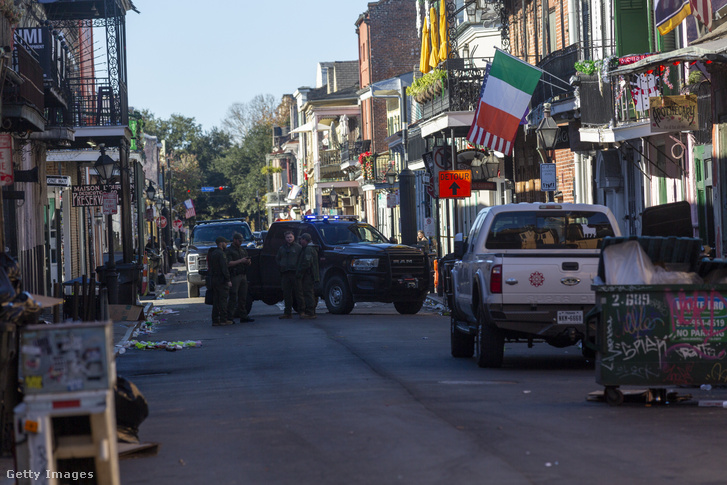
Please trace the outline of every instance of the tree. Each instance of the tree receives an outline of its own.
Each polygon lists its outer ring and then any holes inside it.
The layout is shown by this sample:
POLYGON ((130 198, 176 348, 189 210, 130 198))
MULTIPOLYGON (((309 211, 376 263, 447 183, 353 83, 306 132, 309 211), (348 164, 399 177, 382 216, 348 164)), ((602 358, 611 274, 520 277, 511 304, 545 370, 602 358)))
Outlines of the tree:
POLYGON ((244 103, 235 103, 228 109, 227 116, 225 120, 227 130, 237 143, 242 143, 250 130, 255 126, 259 124, 263 124, 272 127, 280 117, 278 109, 279 105, 271 94, 264 95, 260 94, 254 97, 251 101, 244 103))
POLYGON ((201 125, 197 124, 194 117, 185 117, 180 114, 172 114, 168 120, 159 119, 146 109, 141 111, 146 123, 144 127, 146 133, 159 138, 157 139, 166 141, 167 149, 176 152, 180 152, 185 150, 194 143, 204 136, 201 125))

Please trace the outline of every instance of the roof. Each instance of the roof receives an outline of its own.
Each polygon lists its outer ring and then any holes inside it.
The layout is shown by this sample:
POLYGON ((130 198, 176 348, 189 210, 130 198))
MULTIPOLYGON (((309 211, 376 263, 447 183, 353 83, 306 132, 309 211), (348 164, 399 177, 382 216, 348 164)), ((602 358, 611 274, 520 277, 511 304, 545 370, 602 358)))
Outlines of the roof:
POLYGON ((628 74, 648 69, 656 66, 679 61, 685 61, 689 62, 698 61, 706 62, 704 61, 727 63, 727 23, 724 23, 713 31, 705 35, 694 41, 687 47, 667 52, 654 54, 630 65, 623 66, 609 72, 608 75, 617 75, 628 74))

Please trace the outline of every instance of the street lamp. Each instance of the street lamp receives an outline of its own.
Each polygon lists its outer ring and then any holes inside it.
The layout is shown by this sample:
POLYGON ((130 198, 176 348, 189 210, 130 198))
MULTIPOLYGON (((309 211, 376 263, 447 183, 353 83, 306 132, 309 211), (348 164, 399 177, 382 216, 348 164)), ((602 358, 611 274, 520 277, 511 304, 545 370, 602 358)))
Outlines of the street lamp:
MULTIPOLYGON (((544 117, 540 122, 536 130, 537 136, 537 141, 538 149, 543 151, 540 154, 545 153, 545 163, 552 163, 550 151, 554 149, 558 138, 559 128, 557 124, 551 116, 551 107, 550 103, 545 103, 543 107, 544 111, 544 117)), ((548 191, 548 201, 551 202, 554 200, 553 191, 548 191)))
POLYGON ((394 185, 396 181, 396 173, 394 172, 393 167, 390 167, 388 171, 386 172, 385 177, 386 181, 388 185, 394 185))
MULTIPOLYGON (((109 303, 114 304, 118 303, 118 274, 116 270, 114 248, 113 222, 111 213, 107 214, 108 259, 105 271, 105 281, 108 294, 109 303)), ((98 158, 94 165, 99 177, 104 185, 108 185, 113 177, 114 168, 116 164, 112 158, 105 153, 105 147, 102 143, 99 148, 101 154, 98 158)))
POLYGON ((153 201, 155 197, 156 193, 156 191, 151 182, 150 180, 149 183, 145 191, 148 199, 153 201))

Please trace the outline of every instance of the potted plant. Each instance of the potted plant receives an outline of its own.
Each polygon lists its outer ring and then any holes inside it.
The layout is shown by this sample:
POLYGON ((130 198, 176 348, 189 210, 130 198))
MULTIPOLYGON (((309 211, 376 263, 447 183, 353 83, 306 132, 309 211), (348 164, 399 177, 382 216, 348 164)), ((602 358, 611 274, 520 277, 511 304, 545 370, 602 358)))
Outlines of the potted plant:
POLYGON ((441 94, 446 86, 447 78, 447 71, 444 69, 435 69, 417 79, 406 89, 406 94, 422 104, 432 99, 437 95, 441 94))

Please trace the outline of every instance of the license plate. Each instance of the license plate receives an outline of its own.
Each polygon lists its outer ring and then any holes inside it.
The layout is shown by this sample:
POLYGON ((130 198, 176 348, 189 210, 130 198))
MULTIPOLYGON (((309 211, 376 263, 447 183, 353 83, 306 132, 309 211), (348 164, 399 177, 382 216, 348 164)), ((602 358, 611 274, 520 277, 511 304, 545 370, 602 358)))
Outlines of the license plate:
POLYGON ((558 311, 557 316, 557 324, 583 324, 583 311, 558 311))

